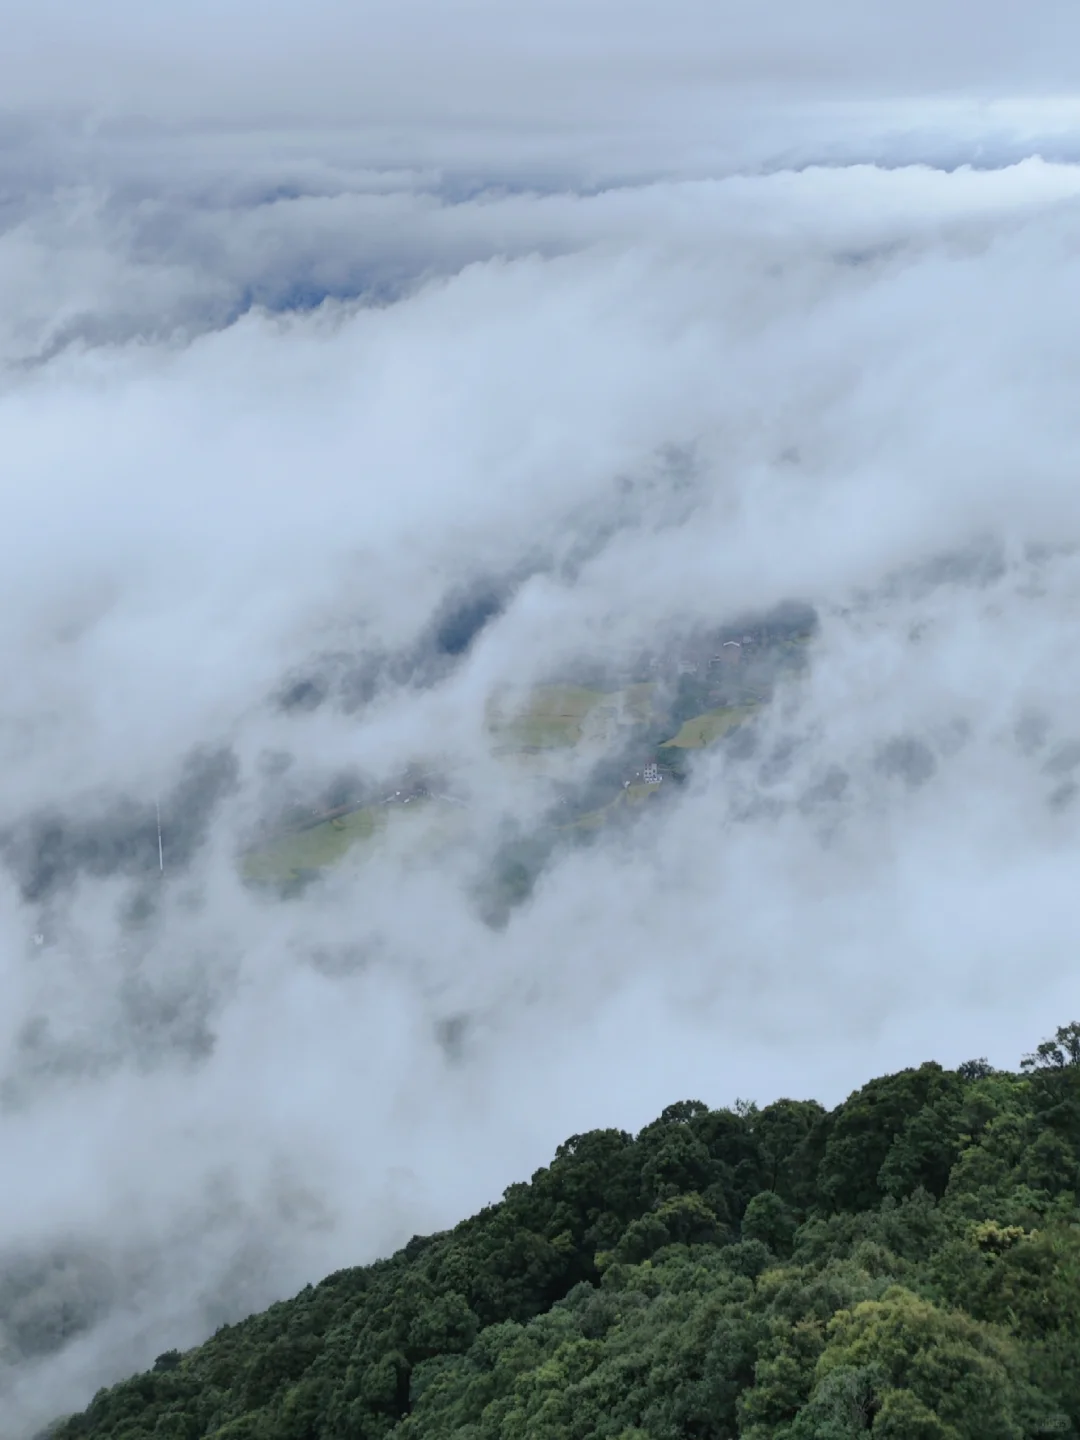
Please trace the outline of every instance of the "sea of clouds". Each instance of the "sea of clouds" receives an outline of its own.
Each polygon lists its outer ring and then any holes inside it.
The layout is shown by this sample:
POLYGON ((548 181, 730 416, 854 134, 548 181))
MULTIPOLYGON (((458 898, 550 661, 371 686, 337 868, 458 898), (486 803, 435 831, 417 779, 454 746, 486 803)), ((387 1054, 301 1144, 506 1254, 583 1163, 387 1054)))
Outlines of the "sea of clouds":
POLYGON ((1080 123, 1071 7, 1039 4, 1028 17, 966 4, 906 7, 904 23, 838 0, 773 11, 737 4, 306 6, 37 5, 16 22, 0 56, 0 434, 4 503, 0 540, 0 1436, 18 1440, 120 1376, 324 1274, 468 1215, 588 1126, 640 1126, 677 1098, 841 1097, 873 1074, 932 1058, 1009 1064, 1080 1010, 1075 951, 1080 851, 1080 123), (508 835, 528 833, 552 798, 549 782, 492 754, 490 697, 793 597, 813 603, 822 621, 804 675, 786 684, 740 746, 703 756, 676 802, 586 848, 555 855, 527 902, 493 925, 476 887, 508 835), (323 795, 352 777, 387 785, 413 760, 435 766, 466 804, 452 844, 418 849, 403 830, 287 899, 244 885, 237 854, 277 805, 323 795), (471 606, 488 623, 450 655, 436 637, 471 606))

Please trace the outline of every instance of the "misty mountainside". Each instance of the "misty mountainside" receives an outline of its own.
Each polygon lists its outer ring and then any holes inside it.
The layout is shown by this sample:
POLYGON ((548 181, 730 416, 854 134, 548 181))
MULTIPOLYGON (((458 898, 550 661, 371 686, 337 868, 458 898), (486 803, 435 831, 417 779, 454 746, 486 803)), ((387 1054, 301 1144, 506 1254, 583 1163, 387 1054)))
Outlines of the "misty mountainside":
POLYGON ((1080 1024, 1062 1027, 1013 1073, 976 1060, 950 1070, 930 1062, 870 1081, 834 1109, 791 1099, 712 1110, 696 1100, 673 1104, 635 1136, 614 1128, 572 1136, 531 1179, 450 1231, 415 1239, 387 1260, 337 1273, 188 1351, 162 1353, 151 1371, 99 1392, 86 1412, 52 1426, 50 1440, 374 1440, 379 1437, 479 1440, 734 1440, 834 1440, 864 1434, 903 1440, 1012 1440, 1080 1432, 1080 1024))
MULTIPOLYGON (((496 691, 486 709, 487 738, 496 759, 525 771, 542 792, 540 818, 527 835, 502 836, 477 889, 486 916, 497 921, 526 897, 555 852, 636 816, 643 801, 660 799, 688 778, 693 755, 731 737, 766 706, 779 686, 802 672, 820 620, 811 606, 788 601, 763 614, 677 635, 672 644, 621 660, 582 660, 574 670, 523 689, 496 691)), ((395 775, 376 778, 340 769, 321 784, 295 781, 289 756, 281 757, 285 781, 270 764, 257 834, 242 846, 238 864, 244 882, 290 898, 350 854, 360 860, 390 831, 427 856, 461 840, 471 807, 437 765, 416 761, 395 775)), ((123 793, 94 797, 86 814, 74 815, 59 807, 23 816, 0 832, 0 852, 27 903, 42 904, 86 875, 99 880, 121 875, 144 881, 166 864, 170 874, 185 871, 207 840, 218 810, 239 787, 240 764, 228 747, 198 746, 185 757, 174 785, 155 802, 123 793)), ((463 656, 493 613, 495 602, 486 597, 432 625, 434 634, 388 669, 403 694, 432 687, 463 656)), ((284 714, 304 716, 324 705, 360 723, 365 705, 358 676, 367 662, 336 656, 333 664, 294 676, 275 699, 284 714)), ((497 772, 485 789, 498 790, 507 777, 497 772)), ((39 920, 40 934, 48 935, 49 921, 39 920)))
MULTIPOLYGON (((761 615, 746 616, 723 626, 678 635, 663 651, 651 650, 618 664, 597 660, 579 662, 576 670, 516 693, 511 689, 491 696, 485 718, 494 756, 530 769, 534 779, 554 791, 534 832, 503 843, 482 886, 489 916, 498 919, 530 893, 539 873, 558 846, 587 840, 596 831, 624 821, 645 801, 661 798, 688 778, 692 754, 722 742, 755 716, 782 683, 801 672, 820 620, 812 606, 788 601, 761 615), (567 757, 584 757, 585 773, 565 775, 567 757)), ((460 840, 467 807, 452 783, 418 762, 390 785, 337 776, 319 804, 299 802, 285 809, 241 857, 241 870, 245 880, 292 894, 365 842, 376 842, 394 822, 424 816, 413 835, 430 848, 460 840)), ((309 711, 330 701, 351 714, 358 705, 356 667, 337 657, 329 673, 294 676, 279 699, 286 711, 309 711)), ((436 672, 464 654, 496 608, 487 596, 451 615, 436 632, 436 672)), ((399 662, 399 682, 430 681, 432 668, 413 657, 411 667, 399 662)))

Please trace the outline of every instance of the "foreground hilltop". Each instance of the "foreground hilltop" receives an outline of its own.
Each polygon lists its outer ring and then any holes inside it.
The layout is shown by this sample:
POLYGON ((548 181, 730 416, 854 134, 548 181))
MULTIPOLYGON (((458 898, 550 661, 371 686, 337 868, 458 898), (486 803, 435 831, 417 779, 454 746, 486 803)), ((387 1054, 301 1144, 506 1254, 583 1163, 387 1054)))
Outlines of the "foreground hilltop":
POLYGON ((896 1440, 1011 1440, 1080 1432, 1080 1024, 1062 1028, 1011 1074, 975 1061, 950 1071, 932 1063, 871 1081, 830 1113, 811 1100, 713 1110, 694 1100, 673 1105, 637 1135, 603 1129, 568 1139, 549 1166, 452 1231, 412 1241, 389 1260, 339 1273, 183 1354, 162 1354, 151 1371, 98 1394, 86 1413, 52 1427, 52 1440, 449 1440, 676 1440, 834 1440, 867 1433, 896 1440))

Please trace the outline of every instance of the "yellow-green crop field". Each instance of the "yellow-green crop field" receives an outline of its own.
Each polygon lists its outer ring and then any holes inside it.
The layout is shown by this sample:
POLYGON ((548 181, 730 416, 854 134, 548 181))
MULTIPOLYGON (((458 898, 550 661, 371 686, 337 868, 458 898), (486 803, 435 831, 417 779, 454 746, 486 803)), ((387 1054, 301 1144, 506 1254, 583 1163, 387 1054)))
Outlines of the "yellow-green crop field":
POLYGON ((706 712, 685 721, 675 736, 665 743, 665 747, 686 748, 704 748, 721 738, 742 723, 758 707, 745 705, 723 707, 706 712))
POLYGON ((370 839, 386 825, 386 811, 372 805, 304 830, 295 831, 276 837, 264 846, 246 853, 242 863, 244 879, 269 883, 283 883, 299 878, 303 873, 321 869, 336 863, 357 842, 370 839))
POLYGON ((579 686, 561 685, 544 685, 532 689, 523 707, 505 717, 496 711, 492 717, 491 729, 506 748, 530 750, 569 747, 580 743, 586 718, 593 709, 607 698, 602 691, 579 686))

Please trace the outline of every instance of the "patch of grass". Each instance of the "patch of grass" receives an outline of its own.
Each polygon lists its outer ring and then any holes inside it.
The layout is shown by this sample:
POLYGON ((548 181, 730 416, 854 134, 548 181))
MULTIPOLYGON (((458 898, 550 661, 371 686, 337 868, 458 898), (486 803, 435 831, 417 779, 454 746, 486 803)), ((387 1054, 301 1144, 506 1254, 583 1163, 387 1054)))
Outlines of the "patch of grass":
POLYGON ((627 715, 636 722, 647 724, 653 717, 653 709, 655 686, 652 682, 640 682, 627 685, 621 693, 624 701, 627 715))
POLYGON ((702 748, 714 743, 739 725, 757 709, 755 705, 723 706, 693 717, 685 721, 676 735, 662 746, 681 749, 702 748))
POLYGON ((614 818, 618 811, 646 802, 660 793, 660 787, 650 785, 633 783, 620 790, 607 804, 579 816, 569 824, 557 828, 564 831, 597 831, 614 818))
POLYGON ((529 750, 571 747, 580 742, 585 719, 593 708, 606 698, 604 692, 586 687, 566 685, 543 685, 532 690, 524 706, 506 718, 495 713, 490 726, 498 738, 511 748, 529 750))
POLYGON ((369 839, 385 826, 387 817, 384 809, 372 806, 360 809, 321 824, 279 836, 258 849, 250 851, 243 857, 242 872, 244 879, 272 883, 284 883, 334 864, 357 842, 369 839))
POLYGON ((594 740, 612 737, 624 724, 647 725, 654 720, 654 682, 636 682, 612 693, 585 686, 554 684, 535 687, 517 710, 505 709, 496 701, 489 712, 489 726, 503 751, 531 752, 577 746, 587 735, 594 740))
POLYGON ((623 789, 621 798, 625 804, 635 805, 644 802, 660 793, 660 786, 632 783, 623 789))
POLYGON ((568 825, 560 826, 559 829, 566 832, 585 832, 597 830, 609 821, 615 810, 623 803, 621 794, 612 801, 596 810, 588 812, 578 817, 568 825))

